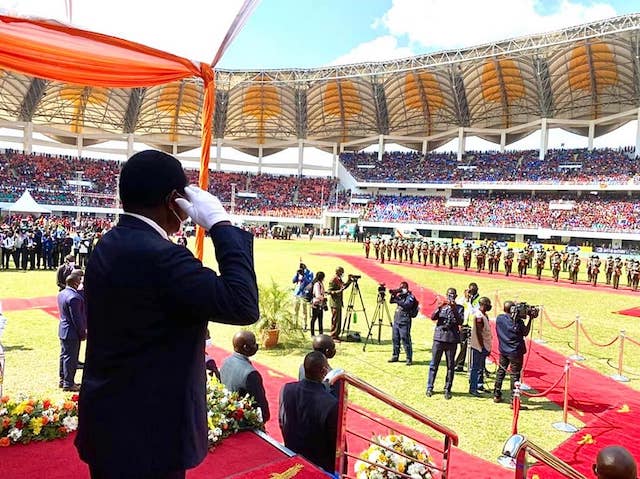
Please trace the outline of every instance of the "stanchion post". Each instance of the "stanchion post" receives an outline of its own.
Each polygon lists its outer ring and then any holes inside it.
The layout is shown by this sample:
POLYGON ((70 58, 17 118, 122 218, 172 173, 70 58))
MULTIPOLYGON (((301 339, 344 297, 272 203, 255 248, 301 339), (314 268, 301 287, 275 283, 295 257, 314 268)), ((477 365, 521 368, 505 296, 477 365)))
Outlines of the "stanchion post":
POLYGON ((575 321, 575 329, 574 350, 574 354, 568 357, 574 361, 584 361, 585 359, 579 352, 579 339, 581 323, 580 316, 578 314, 575 321))
POLYGON ((520 390, 521 384, 518 380, 514 384, 514 388, 512 402, 514 414, 512 424, 512 435, 518 433, 518 419, 520 407, 520 394, 521 396, 520 390))
POLYGON ((624 348, 625 336, 625 330, 621 330, 619 334, 620 344, 619 349, 618 364, 617 373, 611 376, 612 379, 619 382, 628 382, 629 378, 623 375, 624 348))
POLYGON ((545 344, 546 342, 547 341, 543 339, 543 332, 542 327, 544 310, 544 306, 542 304, 540 307, 540 313, 538 323, 538 338, 533 340, 538 344, 545 344))
POLYGON ((553 427, 558 430, 564 432, 570 433, 574 433, 578 431, 578 428, 572 425, 567 422, 568 416, 568 393, 571 361, 567 358, 565 365, 565 379, 563 397, 564 395, 563 404, 563 418, 562 422, 553 423, 553 427))

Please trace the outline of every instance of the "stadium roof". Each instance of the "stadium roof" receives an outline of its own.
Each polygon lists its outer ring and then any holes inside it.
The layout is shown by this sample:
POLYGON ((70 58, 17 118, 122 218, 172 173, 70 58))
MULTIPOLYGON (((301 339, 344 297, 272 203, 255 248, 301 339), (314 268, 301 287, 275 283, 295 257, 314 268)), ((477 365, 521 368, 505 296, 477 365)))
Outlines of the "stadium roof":
MULTIPOLYGON (((427 139, 429 151, 457 136, 462 126, 468 133, 499 143, 509 144, 540 128, 541 119, 548 118, 550 124, 583 135, 599 136, 637 117, 640 104, 640 14, 632 14, 545 34, 529 36, 455 51, 447 51, 392 61, 310 69, 247 71, 216 70, 216 94, 213 136, 225 146, 265 156, 303 141, 305 145, 332 150, 337 144, 358 149, 377 142, 380 137, 420 150, 427 139)), ((146 88, 92 88, 40 79, 0 69, 0 127, 32 123, 35 131, 41 131, 64 143, 76 145, 80 134, 84 146, 114 139, 126 139, 133 133, 135 140, 170 151, 181 152, 199 147, 203 94, 202 80, 191 78, 146 88)))

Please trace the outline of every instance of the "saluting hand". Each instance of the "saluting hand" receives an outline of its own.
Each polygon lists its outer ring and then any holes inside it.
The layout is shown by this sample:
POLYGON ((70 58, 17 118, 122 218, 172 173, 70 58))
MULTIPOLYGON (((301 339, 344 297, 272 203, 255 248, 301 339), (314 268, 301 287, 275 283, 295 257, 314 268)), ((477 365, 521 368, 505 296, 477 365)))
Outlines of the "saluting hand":
POLYGON ((176 198, 176 202, 183 211, 190 216, 194 222, 208 231, 214 225, 223 221, 230 221, 230 217, 222 205, 218 198, 210 193, 190 184, 185 190, 186 199, 182 198, 176 198))

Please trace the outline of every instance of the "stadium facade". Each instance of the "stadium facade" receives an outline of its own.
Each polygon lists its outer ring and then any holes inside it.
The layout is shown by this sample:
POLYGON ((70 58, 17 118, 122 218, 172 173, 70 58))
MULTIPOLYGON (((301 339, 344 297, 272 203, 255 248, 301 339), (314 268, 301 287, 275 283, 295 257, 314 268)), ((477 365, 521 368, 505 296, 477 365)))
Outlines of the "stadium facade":
MULTIPOLYGON (((357 182, 338 162, 338 153, 378 144, 380 156, 386 143, 395 143, 426 153, 457 137, 459 141, 458 158, 462 160, 466 136, 476 136, 496 143, 501 150, 534 131, 541 130, 540 158, 546 154, 549 128, 560 128, 586 137, 588 147, 593 148, 593 139, 640 117, 640 14, 632 14, 543 34, 512 39, 465 49, 428 54, 399 60, 310 69, 246 71, 217 70, 214 119, 212 167, 223 171, 227 166, 262 168, 264 157, 287 148, 298 148, 298 173, 314 168, 318 174, 339 176, 341 184, 357 192, 373 192, 390 185, 357 182), (304 147, 315 147, 333 153, 333 165, 326 167, 305 164, 304 147), (222 159, 221 147, 231 147, 257 157, 253 160, 222 159)), ((62 146, 76 148, 80 157, 85 152, 131 155, 139 142, 176 154, 199 148, 203 89, 200 79, 188 79, 149 88, 93 88, 45 80, 0 69, 0 127, 21 131, 21 137, 2 135, 0 139, 28 152, 38 147, 62 146), (124 141, 122 149, 100 147, 103 142, 124 141), (53 141, 33 138, 39 132, 53 141)), ((387 193, 405 188, 426 190, 495 189, 495 184, 410 185, 393 184, 387 193)), ((639 191, 640 187, 633 185, 606 185, 609 190, 639 191)), ((532 185, 500 185, 500 189, 533 190, 532 185)), ((588 191, 602 185, 572 185, 565 189, 588 191)), ((290 164, 269 163, 269 167, 291 168, 290 164)), ((539 184, 534 189, 554 189, 558 186, 539 184)), ((640 121, 635 146, 640 152, 640 121)))

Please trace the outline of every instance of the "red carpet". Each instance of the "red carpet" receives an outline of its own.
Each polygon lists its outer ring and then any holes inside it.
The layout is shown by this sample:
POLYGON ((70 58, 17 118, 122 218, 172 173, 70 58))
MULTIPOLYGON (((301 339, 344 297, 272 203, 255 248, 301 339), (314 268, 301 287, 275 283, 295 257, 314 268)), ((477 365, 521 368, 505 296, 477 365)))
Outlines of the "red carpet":
MULTIPOLYGON (((32 479, 85 479, 89 477, 88 468, 78 457, 73 441, 74 434, 67 438, 44 443, 34 443, 24 446, 14 446, 0 449, 0 477, 7 479, 27 478, 32 479)), ((288 457, 270 444, 251 432, 243 432, 224 440, 221 445, 210 453, 202 464, 186 473, 188 479, 220 479, 244 473, 258 467, 266 469, 273 464, 272 472, 280 472, 280 462, 288 457)), ((307 475, 306 477, 324 477, 317 474, 315 476, 307 475)))
POLYGON ((35 308, 42 309, 51 309, 55 308, 57 316, 57 300, 55 295, 35 298, 13 298, 1 299, 3 312, 9 311, 31 309, 35 308))
MULTIPOLYGON (((571 368, 570 379, 569 412, 585 423, 585 427, 570 437, 552 452, 587 476, 592 476, 591 467, 598 450, 608 445, 619 444, 627 448, 636 458, 640 458, 640 407, 640 393, 578 363, 571 368), (581 440, 586 434, 590 434, 594 440, 594 444, 581 444, 581 440)), ((565 357, 546 347, 533 343, 529 348, 529 355, 523 377, 524 381, 537 391, 543 391, 555 383, 562 373, 565 363, 565 357)), ((378 262, 358 256, 336 255, 340 259, 349 263, 377 281, 389 284, 398 284, 403 278, 399 275, 384 269, 378 262)), ((532 470, 539 475, 541 479, 552 479, 561 476, 546 468, 538 466, 532 470)), ((546 397, 551 401, 561 406, 563 401, 562 388, 557 388, 546 397)), ((535 410, 521 412, 521 414, 535 414, 535 410)), ((469 272, 461 272, 466 278, 469 272)), ((558 421, 562 418, 559 412, 558 421)), ((524 281, 538 282, 528 279, 524 281)), ((592 288, 586 284, 584 288, 592 288)), ((526 435, 528 431, 520 431, 526 435)), ((481 276, 485 274, 472 273, 481 276)), ((508 378, 505 384, 508 388, 508 378)))
POLYGON ((615 312, 618 314, 636 317, 640 317, 640 307, 634 307, 628 309, 622 310, 615 312))

